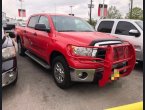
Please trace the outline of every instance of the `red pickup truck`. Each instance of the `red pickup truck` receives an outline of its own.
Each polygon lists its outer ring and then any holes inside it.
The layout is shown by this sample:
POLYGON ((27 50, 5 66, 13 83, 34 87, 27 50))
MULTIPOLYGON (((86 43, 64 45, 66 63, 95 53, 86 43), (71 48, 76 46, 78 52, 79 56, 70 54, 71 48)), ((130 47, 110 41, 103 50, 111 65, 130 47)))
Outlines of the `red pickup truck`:
POLYGON ((56 83, 59 87, 64 89, 69 87, 74 82, 98 82, 99 86, 105 86, 109 82, 113 81, 125 76, 129 75, 133 69, 135 65, 136 60, 135 51, 133 47, 129 42, 123 41, 113 36, 97 32, 84 20, 80 18, 66 15, 52 14, 48 14, 36 14, 31 16, 28 21, 26 27, 16 27, 16 30, 19 54, 23 56, 24 55, 28 56, 47 69, 51 68, 53 72, 53 76, 56 83))

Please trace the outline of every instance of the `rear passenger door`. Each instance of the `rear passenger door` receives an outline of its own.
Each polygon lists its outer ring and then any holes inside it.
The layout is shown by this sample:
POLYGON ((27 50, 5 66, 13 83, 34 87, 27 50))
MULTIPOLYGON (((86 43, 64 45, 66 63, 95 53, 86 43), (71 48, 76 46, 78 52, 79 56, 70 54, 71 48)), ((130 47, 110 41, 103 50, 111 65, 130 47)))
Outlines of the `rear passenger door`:
POLYGON ((101 21, 98 26, 97 29, 98 32, 103 32, 104 33, 111 34, 113 28, 114 22, 115 21, 101 21))

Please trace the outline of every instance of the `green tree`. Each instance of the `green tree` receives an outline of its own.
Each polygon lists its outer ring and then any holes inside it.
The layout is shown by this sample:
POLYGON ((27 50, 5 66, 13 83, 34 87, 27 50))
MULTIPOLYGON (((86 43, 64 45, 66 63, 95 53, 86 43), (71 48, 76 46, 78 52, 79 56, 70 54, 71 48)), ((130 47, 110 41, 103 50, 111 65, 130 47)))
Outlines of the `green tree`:
POLYGON ((138 7, 134 7, 132 10, 132 17, 130 18, 130 12, 126 14, 126 17, 124 18, 130 19, 136 19, 143 20, 143 10, 142 9, 138 7))
POLYGON ((121 13, 120 12, 115 6, 111 6, 111 8, 110 6, 108 10, 108 14, 107 18, 112 19, 121 19, 122 17, 121 13))
POLYGON ((90 20, 87 20, 88 23, 94 27, 95 27, 97 21, 93 19, 92 18, 92 23, 90 23, 90 20))

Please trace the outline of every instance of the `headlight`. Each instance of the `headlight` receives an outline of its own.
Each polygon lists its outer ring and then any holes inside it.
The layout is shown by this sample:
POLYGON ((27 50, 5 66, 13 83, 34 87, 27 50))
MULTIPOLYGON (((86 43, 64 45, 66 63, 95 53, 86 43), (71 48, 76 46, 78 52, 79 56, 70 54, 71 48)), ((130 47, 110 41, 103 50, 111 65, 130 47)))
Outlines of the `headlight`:
POLYGON ((80 47, 72 46, 73 52, 75 55, 84 56, 90 56, 91 58, 93 50, 94 49, 90 48, 80 47))
POLYGON ((2 50, 2 60, 5 60, 16 56, 16 51, 14 47, 8 47, 3 49, 2 50))

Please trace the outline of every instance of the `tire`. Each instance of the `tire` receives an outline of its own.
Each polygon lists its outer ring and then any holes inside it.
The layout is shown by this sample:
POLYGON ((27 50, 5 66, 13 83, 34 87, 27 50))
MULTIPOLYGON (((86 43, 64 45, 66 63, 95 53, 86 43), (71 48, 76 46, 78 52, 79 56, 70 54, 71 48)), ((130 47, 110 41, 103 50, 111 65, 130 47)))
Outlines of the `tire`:
POLYGON ((20 56, 25 56, 25 52, 26 50, 22 45, 21 39, 18 39, 18 52, 20 56))
POLYGON ((139 64, 142 68, 143 66, 143 61, 138 61, 138 66, 139 64))
POLYGON ((70 87, 72 85, 70 75, 70 70, 68 65, 64 57, 63 56, 59 56, 57 57, 53 60, 52 65, 53 76, 54 80, 58 87, 60 87, 62 89, 66 89, 70 87))

